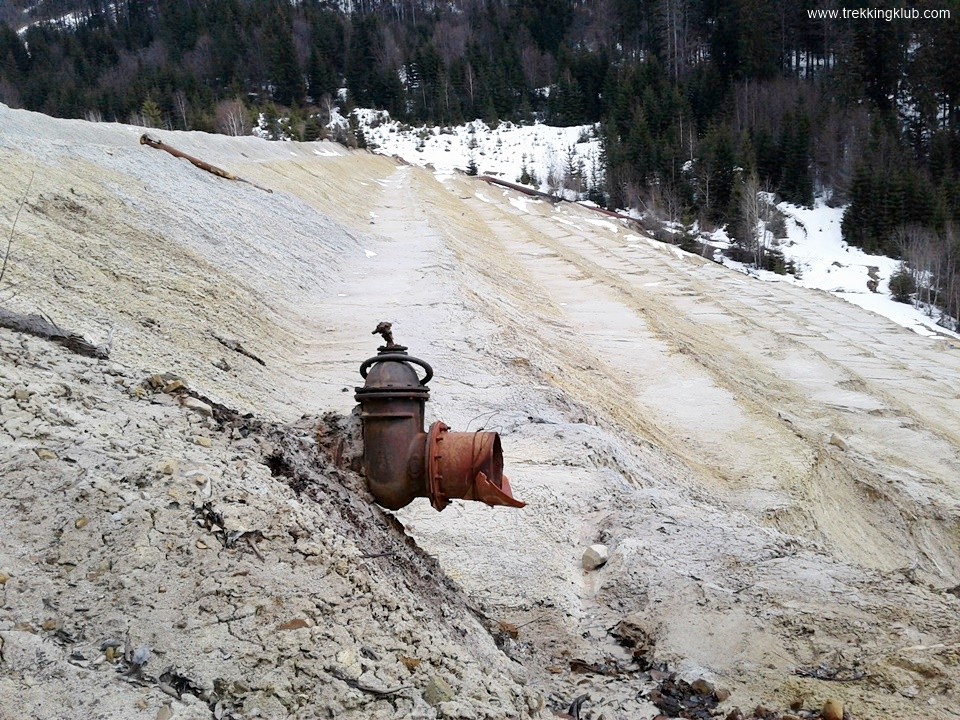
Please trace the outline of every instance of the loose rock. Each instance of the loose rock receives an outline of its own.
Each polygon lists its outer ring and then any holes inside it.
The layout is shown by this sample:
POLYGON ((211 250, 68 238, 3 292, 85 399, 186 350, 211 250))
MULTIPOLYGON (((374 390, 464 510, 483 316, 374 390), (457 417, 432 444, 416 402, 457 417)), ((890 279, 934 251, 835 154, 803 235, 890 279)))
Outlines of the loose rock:
POLYGON ((157 471, 165 475, 171 475, 175 474, 178 466, 177 462, 171 458, 167 460, 163 461, 157 465, 157 471))
POLYGON ((692 689, 699 695, 709 695, 714 693, 714 686, 709 682, 703 679, 696 679, 691 685, 692 689))
POLYGON ((584 570, 591 571, 603 566, 609 560, 609 551, 606 545, 599 544, 593 544, 584 553, 582 557, 582 565, 584 570))
POLYGON ((823 720, 843 720, 843 705, 839 700, 833 699, 828 699, 824 705, 821 715, 822 715, 823 720))
POLYGON ((439 705, 440 703, 447 702, 453 699, 455 695, 454 691, 447 682, 438 676, 432 676, 429 681, 423 692, 423 697, 426 702, 433 706, 439 705))
POLYGON ((213 410, 211 406, 195 398, 187 397, 183 399, 182 403, 184 407, 195 411, 201 414, 209 416, 213 416, 213 410))
POLYGON ((844 440, 837 435, 836 434, 832 434, 828 443, 838 448, 843 451, 846 451, 848 447, 844 440))

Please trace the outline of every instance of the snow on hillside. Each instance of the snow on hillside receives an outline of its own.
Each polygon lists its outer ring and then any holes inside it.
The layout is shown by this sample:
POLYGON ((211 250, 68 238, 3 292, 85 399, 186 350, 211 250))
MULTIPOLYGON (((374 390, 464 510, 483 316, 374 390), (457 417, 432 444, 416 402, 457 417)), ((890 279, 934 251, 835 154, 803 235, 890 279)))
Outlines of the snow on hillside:
MULTIPOLYGON (((556 127, 540 124, 525 126, 503 123, 493 129, 480 120, 456 127, 410 127, 390 118, 387 112, 366 109, 355 111, 368 144, 377 153, 399 157, 414 165, 433 167, 439 176, 467 169, 472 159, 479 174, 493 175, 517 183, 526 168, 538 189, 557 193, 558 181, 571 163, 583 167, 584 185, 602 178, 600 141, 594 126, 556 127)), ((782 202, 776 206, 786 217, 787 237, 780 246, 786 259, 794 261, 799 270, 799 278, 756 270, 724 258, 724 263, 765 281, 795 283, 804 287, 826 291, 887 318, 922 335, 934 336, 939 333, 960 337, 937 324, 939 312, 932 313, 892 300, 887 283, 899 266, 899 260, 868 254, 844 242, 841 235, 841 224, 844 208, 832 208, 818 198, 813 209, 782 202), (871 292, 867 286, 871 267, 879 278, 878 292, 871 292)), ((722 229, 711 237, 720 247, 729 242, 729 237, 722 229)), ((333 123, 346 125, 346 119, 336 114, 333 123)))
MULTIPOLYGON (((960 336, 937 324, 940 314, 936 309, 929 311, 893 300, 889 290, 889 279, 899 268, 900 260, 880 255, 871 255, 856 247, 850 246, 842 239, 841 224, 845 207, 832 208, 818 198, 813 209, 784 202, 775 205, 786 218, 787 236, 778 246, 787 261, 792 260, 798 269, 798 277, 753 269, 728 260, 723 262, 766 281, 792 283, 808 288, 822 290, 884 317, 921 335, 934 336, 941 334, 960 336), (871 270, 879 278, 877 292, 869 290, 867 284, 871 270)), ((713 236, 726 238, 722 231, 713 236)))
POLYGON ((583 176, 584 188, 592 180, 598 181, 604 177, 600 160, 600 142, 594 126, 555 127, 542 124, 522 126, 507 122, 492 128, 479 119, 465 125, 446 127, 410 127, 390 118, 388 112, 373 110, 357 110, 356 114, 362 125, 367 143, 379 153, 398 156, 413 165, 431 166, 440 173, 466 171, 472 160, 480 174, 497 176, 512 182, 518 182, 526 169, 534 178, 536 186, 543 191, 556 192, 565 172, 572 166, 583 176))

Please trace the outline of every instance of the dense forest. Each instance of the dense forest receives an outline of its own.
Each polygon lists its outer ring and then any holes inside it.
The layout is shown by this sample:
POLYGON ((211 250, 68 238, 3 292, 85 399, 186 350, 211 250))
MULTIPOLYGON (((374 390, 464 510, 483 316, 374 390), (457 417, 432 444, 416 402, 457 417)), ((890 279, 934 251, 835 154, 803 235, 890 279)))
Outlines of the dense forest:
POLYGON ((960 71, 960 0, 925 2, 806 0, 402 0, 49 0, 37 3, 8 3, 0 25, 0 102, 53 115, 232 133, 249 132, 252 112, 289 117, 295 134, 309 140, 321 136, 331 106, 381 108, 409 123, 453 124, 476 118, 567 125, 595 124, 603 140, 605 179, 590 195, 610 206, 639 208, 686 226, 707 229, 726 223, 761 265, 754 228, 768 211, 755 201, 765 190, 798 204, 812 204, 815 195, 848 206, 842 226, 846 240, 867 250, 903 257, 910 267, 897 282, 907 296, 917 282, 955 317, 960 304, 960 71), (850 17, 850 8, 873 8, 867 17, 850 17))

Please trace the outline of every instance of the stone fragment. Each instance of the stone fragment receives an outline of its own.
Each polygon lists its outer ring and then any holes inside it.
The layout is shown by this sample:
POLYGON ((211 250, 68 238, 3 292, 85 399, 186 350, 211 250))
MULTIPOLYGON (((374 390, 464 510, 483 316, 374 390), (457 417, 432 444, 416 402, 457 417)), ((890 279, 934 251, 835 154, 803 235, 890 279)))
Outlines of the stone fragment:
POLYGON ((169 394, 177 391, 178 390, 186 388, 186 384, 180 379, 176 379, 169 382, 162 387, 162 392, 169 394))
POLYGON ((363 669, 358 654, 352 649, 347 648, 337 653, 336 658, 337 663, 344 674, 354 680, 358 679, 363 673, 363 669))
POLYGON ((210 438, 201 436, 194 436, 194 444, 207 448, 212 447, 212 441, 210 438))
POLYGON ((306 628, 310 626, 308 620, 301 618, 297 618, 281 624, 277 629, 282 631, 306 628))
POLYGON ((843 720, 843 706, 841 701, 830 698, 825 703, 820 716, 825 720, 843 720))
POLYGON ((455 694, 453 690, 447 682, 442 678, 438 676, 431 676, 423 692, 423 699, 432 706, 436 706, 444 702, 448 702, 454 698, 455 694))
POLYGON ((691 685, 692 690, 699 695, 704 696, 710 695, 714 693, 714 685, 702 678, 694 681, 691 685))
POLYGON ((830 436, 829 444, 834 446, 838 448, 842 451, 846 451, 848 447, 844 440, 834 433, 830 436))
POLYGON ((582 565, 584 570, 591 571, 603 566, 609 560, 609 551, 606 545, 599 544, 595 544, 588 547, 582 557, 582 565))
POLYGON ((166 475, 172 475, 176 473, 178 465, 177 461, 172 459, 168 459, 157 464, 156 468, 159 473, 166 475))
POLYGON ((25 402, 29 400, 30 394, 29 390, 26 388, 21 386, 14 389, 13 394, 14 399, 20 402, 25 402))
POLYGON ((44 460, 56 460, 58 456, 54 452, 48 449, 44 448, 40 448, 35 451, 39 459, 44 460))
POLYGON ((719 703, 727 700, 731 696, 731 692, 725 688, 719 688, 715 690, 715 695, 719 703))
POLYGON ((412 673, 422 662, 420 659, 404 656, 400 656, 399 659, 402 664, 412 673))
POLYGON ((1 571, 0 572, 0 586, 5 585, 6 583, 10 578, 9 574, 7 572, 1 571))
POLYGON ((156 716, 156 720, 171 720, 173 717, 173 712, 171 708, 170 704, 166 704, 161 707, 156 716))
POLYGON ((201 414, 209 416, 213 416, 213 410, 211 406, 195 398, 189 397, 185 397, 182 402, 182 404, 185 408, 193 410, 201 414))
POLYGON ((76 529, 82 529, 89 524, 89 519, 83 515, 75 520, 74 525, 76 529))

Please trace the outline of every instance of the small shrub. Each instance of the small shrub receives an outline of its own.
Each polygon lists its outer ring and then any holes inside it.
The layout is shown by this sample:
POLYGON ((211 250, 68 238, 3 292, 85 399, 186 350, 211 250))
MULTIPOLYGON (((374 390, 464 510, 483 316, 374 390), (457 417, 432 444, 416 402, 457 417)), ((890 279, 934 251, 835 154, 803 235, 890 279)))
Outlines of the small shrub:
POLYGON ((767 221, 767 228, 771 233, 774 238, 781 239, 788 237, 785 215, 774 207, 771 206, 769 219, 767 221))
POLYGON ((914 278, 905 264, 901 264, 900 268, 891 277, 889 281, 889 286, 892 297, 898 302, 907 303, 911 303, 911 297, 917 290, 914 278))

